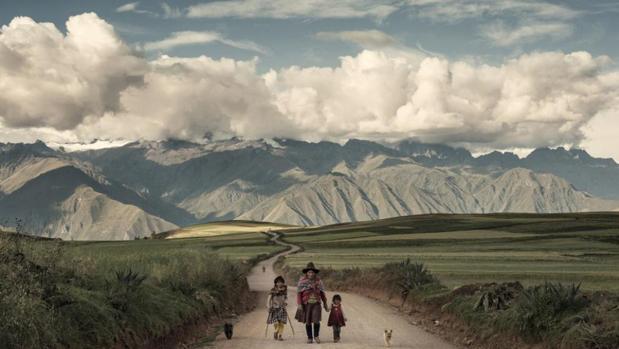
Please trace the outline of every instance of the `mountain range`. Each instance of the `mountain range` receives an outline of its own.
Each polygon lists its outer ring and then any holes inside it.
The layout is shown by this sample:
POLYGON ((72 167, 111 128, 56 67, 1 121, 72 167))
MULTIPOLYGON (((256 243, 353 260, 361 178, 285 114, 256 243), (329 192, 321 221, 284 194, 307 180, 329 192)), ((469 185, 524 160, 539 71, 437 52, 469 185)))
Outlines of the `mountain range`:
POLYGON ((11 226, 16 218, 22 219, 25 230, 37 235, 67 239, 130 239, 191 224, 219 220, 244 219, 303 225, 328 224, 424 213, 559 212, 619 210, 619 166, 614 160, 594 158, 581 149, 537 149, 524 159, 510 153, 495 152, 476 157, 465 149, 406 140, 392 145, 353 139, 342 145, 325 141, 316 143, 287 139, 245 140, 233 139, 197 143, 175 140, 133 142, 120 147, 73 152, 52 149, 41 142, 30 144, 0 144, 0 225, 11 226))

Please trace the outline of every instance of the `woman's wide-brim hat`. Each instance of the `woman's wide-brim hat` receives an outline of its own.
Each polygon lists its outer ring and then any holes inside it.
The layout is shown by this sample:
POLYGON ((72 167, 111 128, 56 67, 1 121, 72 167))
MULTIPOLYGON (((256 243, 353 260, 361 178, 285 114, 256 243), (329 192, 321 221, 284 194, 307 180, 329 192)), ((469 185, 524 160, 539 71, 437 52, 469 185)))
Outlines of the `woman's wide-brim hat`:
POLYGON ((304 274, 311 270, 315 272, 315 273, 319 273, 320 270, 316 268, 313 262, 309 262, 306 267, 302 271, 304 274))

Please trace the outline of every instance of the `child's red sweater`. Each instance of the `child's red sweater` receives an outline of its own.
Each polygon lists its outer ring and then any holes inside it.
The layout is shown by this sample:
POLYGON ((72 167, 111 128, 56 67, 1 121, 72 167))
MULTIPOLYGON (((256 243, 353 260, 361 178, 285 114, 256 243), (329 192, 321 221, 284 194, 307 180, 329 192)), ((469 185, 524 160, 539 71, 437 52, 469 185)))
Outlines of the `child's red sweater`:
POLYGON ((345 318, 343 313, 341 303, 340 305, 332 304, 330 313, 328 321, 328 326, 337 326, 341 327, 345 326, 345 318))

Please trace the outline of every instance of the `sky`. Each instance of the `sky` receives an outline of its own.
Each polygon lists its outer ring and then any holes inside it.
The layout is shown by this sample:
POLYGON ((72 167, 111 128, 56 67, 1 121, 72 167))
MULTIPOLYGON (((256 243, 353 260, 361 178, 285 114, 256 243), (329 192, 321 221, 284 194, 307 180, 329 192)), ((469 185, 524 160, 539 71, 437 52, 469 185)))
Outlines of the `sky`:
POLYGON ((435 0, 332 0, 124 1, 0 1, 0 142, 29 142, 39 139, 54 143, 89 142, 94 139, 121 140, 178 138, 196 141, 205 137, 282 138, 342 141, 353 138, 388 141, 411 138, 423 141, 463 146, 477 153, 494 150, 525 152, 536 147, 582 147, 597 156, 619 158, 619 73, 619 3, 615 1, 435 0))

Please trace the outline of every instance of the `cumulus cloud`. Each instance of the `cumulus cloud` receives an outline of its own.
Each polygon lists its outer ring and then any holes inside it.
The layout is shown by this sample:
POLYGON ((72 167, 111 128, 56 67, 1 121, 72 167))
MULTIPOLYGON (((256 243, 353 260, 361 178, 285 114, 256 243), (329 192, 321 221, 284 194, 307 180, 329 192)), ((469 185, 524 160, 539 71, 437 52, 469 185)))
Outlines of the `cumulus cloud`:
POLYGON ((236 41, 225 38, 221 33, 210 31, 183 31, 179 32, 174 32, 168 37, 159 41, 149 42, 144 44, 144 49, 148 51, 155 50, 168 50, 175 47, 182 46, 200 44, 204 44, 216 42, 233 47, 265 54, 267 50, 254 42, 250 41, 236 41))
POLYGON ((585 52, 566 54, 556 52, 528 54, 509 61, 500 66, 474 65, 464 62, 451 62, 437 57, 424 57, 418 63, 399 57, 392 57, 376 51, 365 51, 354 57, 344 57, 339 68, 293 68, 270 72, 266 82, 276 95, 275 102, 280 112, 293 118, 306 136, 317 139, 328 137, 337 138, 350 138, 399 139, 413 136, 429 142, 454 143, 501 148, 528 147, 579 143, 582 139, 582 126, 601 110, 609 108, 615 95, 616 79, 608 79, 603 70, 608 61, 606 57, 593 57, 585 52))
MULTIPOLYGON (((582 129, 586 137, 580 145, 594 156, 607 157, 612 156, 619 163, 619 137, 617 137, 617 131, 619 128, 619 96, 615 96, 616 100, 614 104, 615 108, 600 112, 582 129)), ((615 78, 619 81, 619 72, 615 78)))
POLYGON ((164 56, 150 63, 152 68, 145 76, 145 86, 127 88, 121 98, 124 110, 118 113, 107 113, 99 117, 93 117, 85 121, 76 131, 82 138, 166 139, 164 138, 197 139, 201 138, 208 132, 218 137, 228 137, 236 135, 252 138, 258 138, 288 134, 298 137, 291 122, 277 111, 276 107, 270 103, 271 95, 255 68, 256 61, 239 61, 223 58, 218 61, 205 56, 193 58, 179 58, 164 56))
POLYGON ((67 31, 66 36, 50 23, 37 23, 28 17, 17 17, 0 29, 0 88, 3 92, 0 96, 0 119, 6 127, 35 127, 48 126, 61 130, 74 128, 82 122, 87 115, 100 115, 105 112, 119 110, 120 93, 128 87, 141 84, 148 64, 134 53, 119 38, 110 25, 92 13, 70 17, 66 23, 67 31))
POLYGON ((365 48, 382 48, 395 45, 399 45, 399 42, 391 36, 379 30, 355 30, 353 31, 320 32, 315 34, 315 37, 321 40, 350 42, 365 48))
POLYGON ((482 27, 481 35, 489 39, 495 44, 499 46, 510 46, 519 43, 529 42, 538 40, 542 38, 550 38, 555 39, 569 36, 572 32, 572 26, 562 22, 542 22, 526 24, 514 27, 508 26, 502 22, 496 22, 482 27))
POLYGON ((5 92, 0 97, 1 138, 12 131, 35 130, 58 137, 71 136, 70 140, 113 139, 162 139, 166 138, 197 139, 208 133, 221 137, 236 135, 247 138, 278 137, 340 141, 350 138, 393 140, 414 137, 424 141, 463 145, 473 149, 505 149, 578 144, 585 138, 583 131, 592 118, 619 109, 619 73, 612 71, 608 56, 595 57, 586 52, 537 52, 523 55, 495 65, 454 61, 417 52, 405 53, 380 49, 365 50, 354 56, 343 57, 337 67, 288 67, 259 74, 256 70, 257 60, 241 61, 224 58, 216 60, 208 57, 181 58, 164 56, 149 61, 127 48, 109 25, 92 13, 69 18, 66 36, 49 23, 37 23, 28 18, 17 18, 0 32, 0 88, 5 92))
POLYGON ((338 1, 324 0, 302 1, 276 0, 229 0, 227 1, 216 1, 190 6, 187 10, 187 17, 202 18, 237 17, 242 18, 327 18, 366 18, 384 19, 399 9, 399 1, 371 0, 342 0, 338 1))

